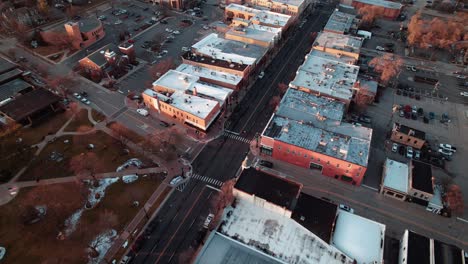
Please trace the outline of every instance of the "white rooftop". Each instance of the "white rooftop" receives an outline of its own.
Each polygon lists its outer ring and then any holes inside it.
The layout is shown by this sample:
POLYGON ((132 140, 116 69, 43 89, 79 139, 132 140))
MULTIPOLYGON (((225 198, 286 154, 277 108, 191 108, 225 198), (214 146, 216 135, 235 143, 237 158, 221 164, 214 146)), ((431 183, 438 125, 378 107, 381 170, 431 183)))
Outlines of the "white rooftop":
MULTIPOLYGON (((276 37, 277 37, 277 33, 253 28, 254 27, 246 27, 238 26, 232 28, 226 32, 225 36, 228 40, 229 39, 229 35, 238 36, 239 36, 246 39, 251 39, 255 41, 259 41, 268 43, 270 44, 274 42, 276 37)), ((256 42, 254 42, 249 42, 249 44, 252 44, 256 42)))
MULTIPOLYGON (((304 2, 304 0, 272 0, 273 3, 278 3, 290 6, 294 6, 298 7, 302 5, 304 2)), ((265 4, 269 2, 263 1, 258 1, 254 4, 265 6, 266 6, 265 4)), ((254 2, 252 0, 252 3, 254 3, 254 2)))
POLYGON ((324 28, 324 31, 331 31, 343 33, 348 32, 350 29, 356 16, 354 15, 342 12, 337 9, 333 12, 324 28))
POLYGON ((195 52, 217 59, 248 65, 254 64, 257 60, 261 59, 266 52, 266 48, 254 45, 248 45, 242 42, 220 38, 216 33, 212 33, 193 45, 192 46, 195 52))
POLYGON ((397 161, 393 160, 387 158, 385 163, 384 172, 385 176, 383 184, 386 188, 390 188, 397 191, 404 193, 408 193, 409 183, 409 174, 408 165, 397 161))
POLYGON ((222 106, 232 92, 232 90, 217 85, 211 84, 207 84, 200 81, 198 76, 193 75, 175 70, 170 70, 153 83, 153 87, 160 86, 173 91, 187 92, 188 90, 192 95, 196 91, 197 95, 210 99, 218 100, 222 106))
POLYGON ((242 80, 242 76, 225 72, 218 71, 208 68, 200 66, 195 66, 188 64, 181 64, 176 68, 176 72, 177 71, 188 74, 197 76, 201 78, 209 79, 214 80, 219 82, 228 83, 234 85, 238 85, 242 80))
POLYGON ((338 124, 341 122, 345 109, 344 103, 330 98, 318 96, 291 88, 286 91, 283 97, 276 112, 277 115, 298 121, 313 122, 334 122, 338 124))
POLYGON ((348 257, 332 246, 328 244, 296 222, 292 219, 272 212, 243 199, 238 199, 235 209, 230 207, 224 212, 231 211, 230 217, 224 217, 225 224, 221 226, 219 232, 251 247, 255 247, 268 254, 284 262, 294 264, 352 264, 353 260, 348 257))
POLYGON ((352 0, 358 2, 359 2, 370 5, 381 6, 386 8, 395 9, 400 9, 404 6, 400 3, 390 1, 380 0, 352 0))
POLYGON ((334 124, 330 123, 306 122, 297 121, 274 114, 265 129, 262 136, 268 137, 296 146, 342 160, 363 166, 367 166, 369 155, 369 151, 372 134, 372 129, 364 127, 358 127, 348 123, 334 124))
POLYGON ((338 58, 330 57, 326 57, 322 55, 318 56, 314 54, 312 55, 307 55, 303 65, 299 67, 295 79, 290 83, 290 87, 298 89, 300 88, 309 90, 336 98, 351 101, 353 94, 352 88, 357 79, 359 67, 351 64, 344 63, 338 58))
POLYGON ((256 9, 241 5, 230 3, 225 9, 227 13, 230 10, 241 12, 249 13, 252 17, 249 21, 257 22, 268 25, 278 27, 284 27, 288 22, 291 18, 291 16, 284 14, 277 13, 263 10, 256 9))
POLYGON ((339 210, 332 239, 332 245, 344 252, 348 256, 355 259, 358 264, 366 264, 375 263, 382 264, 383 262, 384 239, 385 235, 385 225, 342 210, 339 210))
POLYGON ((145 89, 144 93, 152 97, 157 98, 165 102, 182 111, 190 113, 204 120, 211 112, 213 112, 215 107, 220 104, 217 101, 203 98, 196 96, 186 94, 183 92, 177 91, 169 95, 165 95, 157 92, 150 89, 145 89))
POLYGON ((351 52, 355 53, 359 53, 363 42, 362 38, 349 35, 345 35, 337 33, 329 32, 322 32, 318 34, 313 45, 314 47, 316 46, 351 52))

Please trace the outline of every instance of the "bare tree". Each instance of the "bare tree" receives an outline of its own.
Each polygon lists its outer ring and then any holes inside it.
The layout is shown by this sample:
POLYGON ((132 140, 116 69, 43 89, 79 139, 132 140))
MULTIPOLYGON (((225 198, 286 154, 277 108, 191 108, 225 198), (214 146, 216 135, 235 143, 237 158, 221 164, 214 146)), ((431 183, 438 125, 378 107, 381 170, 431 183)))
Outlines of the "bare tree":
POLYGON ((105 210, 99 214, 97 222, 93 223, 92 230, 99 235, 88 245, 92 252, 91 256, 99 256, 100 252, 99 251, 99 246, 105 243, 109 243, 107 242, 108 237, 103 235, 103 233, 112 232, 112 229, 116 228, 118 224, 118 217, 112 210, 105 210))
POLYGON ((49 12, 49 6, 47 0, 38 0, 37 3, 37 7, 40 13, 44 15, 47 15, 49 12))
POLYGON ((269 104, 271 108, 272 107, 273 109, 277 109, 276 108, 279 104, 281 100, 281 97, 279 96, 273 96, 270 100, 269 104))
POLYGON ((402 64, 403 66, 403 61, 401 58, 395 57, 391 54, 385 54, 381 56, 373 58, 368 64, 369 64, 369 66, 373 67, 376 72, 380 73, 380 81, 386 84, 392 79, 392 78, 397 77, 401 70, 402 64))
POLYGON ((118 140, 118 141, 121 145, 121 147, 126 147, 126 146, 130 139, 128 138, 127 133, 127 128, 126 128, 121 124, 116 122, 112 122, 109 127, 112 131, 112 136, 118 140))
POLYGON ((192 263, 195 256, 195 249, 190 246, 190 247, 185 250, 181 253, 179 255, 179 263, 192 263))
POLYGON ((280 94, 280 96, 283 96, 286 92, 289 87, 287 84, 283 83, 279 83, 277 89, 278 87, 278 90, 280 94))
POLYGON ((454 184, 450 185, 447 191, 447 201, 449 205, 449 207, 452 213, 456 215, 462 215, 464 210, 464 205, 462 193, 460 187, 457 185, 454 184))
POLYGON ((225 182, 221 188, 221 191, 216 194, 216 195, 212 201, 211 207, 213 208, 214 212, 214 218, 210 225, 215 225, 218 223, 222 216, 225 208, 233 203, 235 198, 234 196, 233 189, 236 182, 233 178, 230 180, 225 182))
POLYGON ((150 75, 153 79, 157 79, 171 69, 173 69, 175 66, 173 58, 169 57, 165 59, 164 59, 150 67, 149 70, 150 75))

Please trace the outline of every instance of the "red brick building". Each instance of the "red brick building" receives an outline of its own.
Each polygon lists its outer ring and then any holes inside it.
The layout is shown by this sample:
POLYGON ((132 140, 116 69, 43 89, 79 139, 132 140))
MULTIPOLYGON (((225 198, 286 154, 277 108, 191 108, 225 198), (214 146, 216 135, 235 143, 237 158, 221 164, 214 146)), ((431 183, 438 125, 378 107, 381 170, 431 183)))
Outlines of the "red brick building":
POLYGON ((403 6, 403 5, 397 2, 388 1, 382 0, 352 0, 352 4, 351 5, 357 9, 359 9, 365 6, 378 6, 383 8, 384 12, 383 16, 388 19, 395 20, 400 14, 402 10, 403 6))

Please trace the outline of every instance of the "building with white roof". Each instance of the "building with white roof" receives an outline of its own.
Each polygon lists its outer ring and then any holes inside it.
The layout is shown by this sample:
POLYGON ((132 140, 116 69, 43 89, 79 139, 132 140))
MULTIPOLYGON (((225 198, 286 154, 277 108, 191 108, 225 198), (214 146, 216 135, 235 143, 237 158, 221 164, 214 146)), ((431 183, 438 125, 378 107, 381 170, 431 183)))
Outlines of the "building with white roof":
POLYGON ((221 111, 221 107, 218 101, 187 94, 179 90, 171 93, 160 93, 150 89, 146 89, 142 94, 143 99, 146 106, 152 109, 169 116, 180 122, 204 131, 206 131, 218 116, 221 111))
POLYGON ((379 264, 383 264, 383 257, 385 234, 386 227, 382 224, 346 211, 340 210, 338 214, 336 222, 331 244, 332 245, 347 255, 355 260, 357 264, 367 264, 372 263, 379 264))
POLYGON ((355 15, 342 12, 337 9, 335 9, 335 10, 329 18, 329 19, 323 30, 325 32, 330 32, 340 34, 347 34, 356 30, 357 30, 357 22, 358 22, 355 15))
POLYGON ((281 14, 263 10, 252 8, 245 6, 237 4, 231 4, 226 7, 225 12, 226 17, 229 21, 234 18, 239 18, 244 19, 250 21, 254 24, 272 27, 286 29, 291 21, 291 16, 285 14, 281 14))
POLYGON ((347 56, 353 58, 357 61, 359 58, 360 50, 362 46, 363 42, 362 38, 349 35, 345 35, 327 31, 319 33, 315 40, 313 44, 313 49, 320 50, 329 53, 340 56, 347 56))
POLYGON ((200 82, 200 77, 186 73, 181 72, 174 70, 170 70, 153 82, 153 90, 163 93, 170 92, 168 93, 173 93, 177 91, 184 93, 218 101, 222 107, 226 103, 229 97, 232 92, 232 90, 217 85, 200 82))
POLYGON ((403 201, 405 200, 408 194, 409 186, 409 166, 405 163, 403 163, 387 158, 383 168, 382 185, 381 183, 380 193, 386 196, 394 198, 403 201))
POLYGON ((205 67, 201 66, 197 66, 186 64, 180 64, 176 69, 176 71, 192 75, 199 77, 201 81, 229 88, 234 90, 238 90, 242 87, 243 81, 242 76, 225 72, 219 71, 205 67))
POLYGON ((315 94, 332 98, 343 102, 349 106, 355 92, 353 89, 355 83, 359 72, 359 67, 351 64, 346 63, 345 64, 341 58, 334 58, 322 53, 312 52, 311 54, 307 55, 303 65, 299 67, 294 80, 288 85, 292 88, 315 94))
POLYGON ((262 28, 247 27, 242 25, 238 25, 231 28, 225 34, 225 38, 229 40, 233 40, 253 45, 257 45, 269 49, 275 46, 280 36, 276 33, 271 31, 265 30, 260 29, 262 28))
POLYGON ((257 7, 266 8, 271 11, 283 14, 287 14, 293 16, 298 16, 310 5, 311 1, 307 0, 274 0, 270 1, 256 0, 245 0, 246 4, 252 5, 257 7))

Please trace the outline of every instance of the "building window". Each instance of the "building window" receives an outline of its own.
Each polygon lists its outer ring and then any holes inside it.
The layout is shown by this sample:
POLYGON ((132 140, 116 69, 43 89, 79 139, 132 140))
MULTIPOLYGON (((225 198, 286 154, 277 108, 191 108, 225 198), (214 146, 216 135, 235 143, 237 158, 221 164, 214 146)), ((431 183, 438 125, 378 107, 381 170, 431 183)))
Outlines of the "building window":
POLYGON ((414 144, 417 144, 419 142, 416 140, 415 139, 414 144))
POLYGON ((409 138, 408 137, 407 142, 410 142, 411 139, 409 138))
POLYGON ((396 198, 402 199, 403 197, 403 195, 399 194, 394 195, 396 196, 396 198))
POLYGON ((341 166, 338 164, 336 164, 336 167, 339 168, 341 166))
POLYGON ((342 181, 349 182, 353 182, 353 181, 352 177, 346 176, 347 175, 342 175, 341 178, 342 181))
POLYGON ((360 167, 359 166, 358 171, 362 171, 362 167, 360 167))
POLYGON ((265 146, 261 146, 260 150, 261 152, 262 153, 266 155, 271 156, 272 154, 272 149, 264 147, 265 146))
POLYGON ((313 169, 319 170, 321 171, 323 167, 322 166, 322 165, 314 163, 311 162, 310 165, 310 167, 308 168, 313 169))
POLYGON ((348 168, 352 167, 351 166, 351 164, 348 164, 348 168))
POLYGON ((398 139, 402 140, 403 138, 403 136, 399 136, 401 137, 398 139))
POLYGON ((330 165, 330 161, 327 161, 327 165, 330 165))
POLYGON ((307 158, 307 154, 304 154, 304 158, 307 158))

